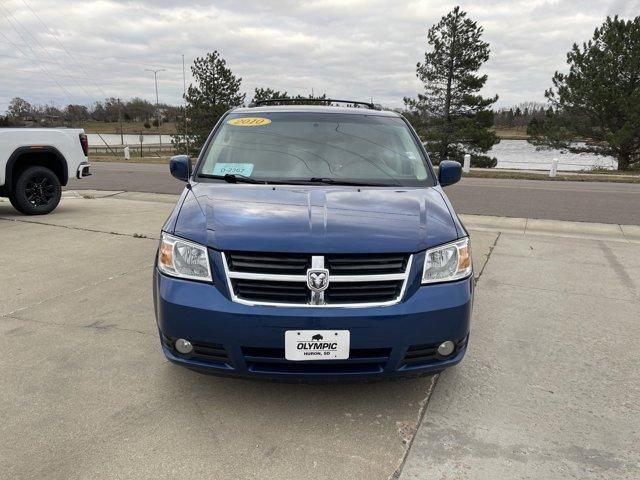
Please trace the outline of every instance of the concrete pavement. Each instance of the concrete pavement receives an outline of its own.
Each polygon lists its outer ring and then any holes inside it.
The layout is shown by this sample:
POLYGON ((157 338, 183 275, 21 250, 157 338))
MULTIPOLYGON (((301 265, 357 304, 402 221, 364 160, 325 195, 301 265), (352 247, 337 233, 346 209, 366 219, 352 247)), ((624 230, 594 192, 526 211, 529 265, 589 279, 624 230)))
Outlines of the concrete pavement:
MULTIPOLYGON (((592 182, 551 182, 547 181, 481 178, 463 178, 460 183, 446 188, 447 193, 458 213, 478 215, 493 215, 510 217, 621 224, 640 224, 640 184, 592 182)), ((169 175, 168 166, 160 164, 146 164, 97 162, 92 165, 93 176, 80 181, 74 180, 70 181, 69 189, 85 189, 118 190, 178 194, 185 186, 169 175)))
POLYGON ((640 358, 637 353, 640 334, 640 248, 637 244, 502 233, 477 284, 472 335, 467 356, 459 366, 440 375, 401 475, 401 480, 434 479, 640 479, 640 358))
POLYGON ((461 365, 434 378, 368 384, 319 386, 244 381, 199 375, 165 362, 160 351, 150 295, 151 269, 159 230, 176 196, 110 192, 67 193, 59 210, 46 217, 20 217, 0 198, 0 290, 3 300, 0 306, 0 418, 0 477, 15 478, 296 478, 300 477, 361 479, 390 478, 636 478, 640 477, 638 340, 640 243, 634 225, 608 226, 464 216, 471 231, 477 282, 471 349, 461 365))

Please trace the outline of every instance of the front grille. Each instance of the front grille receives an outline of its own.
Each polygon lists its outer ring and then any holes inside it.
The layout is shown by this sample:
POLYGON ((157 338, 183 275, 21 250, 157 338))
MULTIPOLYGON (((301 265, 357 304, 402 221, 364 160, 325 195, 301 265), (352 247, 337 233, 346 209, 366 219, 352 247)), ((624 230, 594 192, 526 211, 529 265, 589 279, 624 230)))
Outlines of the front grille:
POLYGON ((206 360, 224 362, 229 364, 229 358, 227 354, 226 350, 223 345, 219 344, 199 343, 193 343, 194 351, 190 356, 206 360))
POLYGON ((247 347, 242 347, 242 352, 249 371, 257 373, 272 373, 281 374, 294 373, 317 374, 370 374, 383 372, 391 352, 391 348, 350 349, 349 359, 338 361, 333 360, 323 361, 292 362, 285 359, 285 350, 281 348, 247 347))
POLYGON ((349 282, 331 283, 325 293, 325 299, 328 303, 335 304, 341 304, 380 302, 384 302, 391 301, 399 296, 404 281, 400 280, 393 280, 391 281, 365 282, 349 282))
MULTIPOLYGON (((285 360, 285 348, 255 347, 242 347, 241 349, 244 357, 253 360, 269 361, 280 360, 285 360)), ((388 360, 391 350, 390 348, 351 348, 349 355, 349 359, 358 359, 362 361, 370 361, 379 362, 388 360)), ((335 363, 335 360, 328 361, 335 363)))
POLYGON ((222 255, 232 300, 240 303, 291 306, 316 306, 337 307, 365 305, 370 306, 390 305, 400 301, 404 291, 411 266, 412 256, 407 254, 339 254, 321 255, 289 253, 226 252, 222 255), (328 280, 328 285, 320 285, 326 289, 316 288, 319 276, 328 280))
POLYGON ((438 355, 437 351, 438 345, 419 345, 415 346, 412 346, 408 349, 404 359, 404 364, 426 363, 430 363, 433 361, 438 359, 438 355))
POLYGON ((228 252, 226 255, 229 268, 231 271, 242 272, 250 272, 270 274, 298 274, 305 275, 307 270, 310 266, 311 259, 310 255, 304 254, 261 253, 247 252, 228 252))
POLYGON ((233 289, 237 297, 246 300, 254 300, 273 303, 307 303, 310 299, 311 293, 305 284, 298 282, 270 282, 261 280, 239 279, 233 279, 232 282, 233 289))
POLYGON ((325 256, 326 266, 332 274, 341 275, 383 274, 403 273, 405 271, 408 259, 408 255, 396 254, 367 254, 363 255, 341 254, 335 254, 325 256))

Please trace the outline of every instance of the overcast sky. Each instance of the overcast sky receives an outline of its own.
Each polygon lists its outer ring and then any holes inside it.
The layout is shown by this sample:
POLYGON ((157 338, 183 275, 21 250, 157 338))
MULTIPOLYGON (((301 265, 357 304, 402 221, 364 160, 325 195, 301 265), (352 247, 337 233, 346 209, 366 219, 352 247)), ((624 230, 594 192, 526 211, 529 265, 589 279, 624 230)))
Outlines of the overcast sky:
POLYGON ((452 2, 438 0, 402 1, 352 0, 219 0, 215 1, 193 0, 0 0, 0 111, 4 111, 11 97, 19 96, 36 103, 91 103, 106 96, 155 98, 153 76, 146 68, 160 68, 158 87, 161 102, 179 104, 182 93, 182 54, 187 65, 187 85, 190 81, 189 68, 194 58, 217 48, 235 74, 243 78, 242 87, 250 100, 254 87, 267 86, 297 94, 326 92, 330 97, 376 101, 390 107, 401 106, 403 96, 415 96, 421 87, 415 76, 415 64, 424 57, 427 29, 457 3, 486 30, 484 37, 491 45, 491 57, 484 69, 489 78, 483 93, 500 95, 499 107, 526 101, 541 101, 554 71, 565 69, 565 56, 573 42, 587 40, 608 15, 618 14, 626 18, 640 14, 640 0, 484 0, 452 2))

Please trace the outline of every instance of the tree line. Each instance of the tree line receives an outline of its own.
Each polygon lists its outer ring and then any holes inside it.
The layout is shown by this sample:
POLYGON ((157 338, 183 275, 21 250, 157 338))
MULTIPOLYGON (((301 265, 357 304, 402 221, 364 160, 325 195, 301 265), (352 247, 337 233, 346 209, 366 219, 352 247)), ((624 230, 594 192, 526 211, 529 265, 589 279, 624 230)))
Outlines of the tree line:
MULTIPOLYGON (((19 97, 15 97, 10 102, 4 116, 0 116, 0 121, 4 120, 3 126, 24 126, 29 122, 54 126, 66 123, 73 125, 78 125, 88 121, 114 123, 122 120, 126 122, 145 122, 156 123, 156 106, 149 101, 136 97, 127 101, 111 97, 88 106, 80 104, 71 104, 61 107, 46 104, 34 105, 19 97)), ((534 118, 539 119, 544 118, 549 112, 550 107, 538 102, 525 102, 509 108, 498 109, 493 112, 495 126, 503 128, 526 127, 534 118)), ((292 99, 314 98, 313 95, 289 95, 287 91, 280 91, 265 87, 261 87, 254 90, 252 102, 263 100, 282 99, 292 99)), ((166 122, 176 122, 182 114, 182 107, 160 103, 161 121, 166 122)), ((326 94, 314 97, 320 100, 327 98, 326 94)))
POLYGON ((149 124, 148 128, 152 126, 158 126, 158 119, 162 122, 175 122, 182 113, 182 108, 162 103, 157 106, 146 100, 137 97, 127 100, 112 97, 96 102, 90 106, 78 104, 69 104, 60 108, 53 105, 35 105, 19 97, 15 97, 10 101, 4 117, 0 117, 0 121, 5 126, 23 126, 33 123, 45 126, 78 125, 88 121, 105 122, 140 122, 149 124))
MULTIPOLYGON (((619 170, 640 169, 640 16, 627 20, 610 16, 595 30, 592 38, 574 45, 567 54, 567 72, 556 72, 551 79, 551 87, 544 92, 548 104, 530 102, 507 109, 494 109, 498 95, 486 97, 480 94, 489 77, 480 70, 490 56, 490 44, 483 39, 484 30, 458 6, 427 30, 424 60, 416 64, 416 75, 422 84, 422 91, 412 98, 404 98, 403 112, 422 138, 434 165, 445 159, 461 160, 465 154, 471 154, 472 166, 495 166, 497 161, 486 154, 500 140, 495 133, 495 127, 526 127, 530 142, 539 148, 559 148, 577 152, 588 152, 616 157, 619 170)), ((191 67, 193 81, 185 95, 185 107, 162 106, 162 116, 176 120, 176 132, 173 141, 178 151, 193 154, 201 148, 215 123, 228 110, 245 104, 246 94, 241 92, 242 79, 234 74, 217 50, 196 59, 191 67)), ((103 121, 150 119, 155 111, 152 104, 138 98, 125 103, 117 99, 107 99, 90 109, 70 105, 58 114, 71 121, 84 116, 103 121)), ((266 87, 255 88, 253 100, 275 99, 285 101, 291 97, 285 92, 266 87)), ((24 100, 13 99, 8 118, 24 118, 24 100)), ((313 104, 323 103, 328 96, 324 95, 309 100, 313 104)), ((53 107, 37 110, 47 116, 53 107)))
POLYGON ((535 102, 524 102, 509 108, 504 108, 494 111, 494 124, 496 128, 518 128, 527 127, 533 119, 537 119, 544 118, 551 107, 543 103, 535 102))

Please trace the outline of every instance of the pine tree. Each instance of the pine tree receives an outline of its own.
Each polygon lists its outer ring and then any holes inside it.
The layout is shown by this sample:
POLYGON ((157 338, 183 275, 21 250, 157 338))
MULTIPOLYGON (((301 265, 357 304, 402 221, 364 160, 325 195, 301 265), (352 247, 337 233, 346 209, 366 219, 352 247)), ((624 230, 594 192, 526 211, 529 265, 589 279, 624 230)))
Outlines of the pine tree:
POLYGON ((225 60, 215 51, 209 53, 204 57, 196 58, 191 69, 196 84, 189 85, 186 96, 186 112, 176 124, 176 133, 173 137, 173 142, 178 152, 187 153, 187 134, 190 153, 197 152, 203 145, 216 122, 229 109, 244 104, 245 94, 240 92, 241 78, 235 76, 227 66, 225 60))
POLYGON ((289 97, 286 91, 282 92, 269 88, 255 88, 253 97, 252 102, 263 100, 271 100, 284 99, 289 97))
POLYGON ((574 44, 567 56, 569 73, 556 72, 552 80, 554 86, 544 93, 553 107, 544 116, 529 125, 530 142, 538 146, 554 148, 565 148, 574 152, 589 152, 604 155, 611 155, 618 159, 618 170, 625 170, 640 167, 640 16, 627 21, 614 17, 607 17, 603 25, 595 30, 593 38, 582 45, 574 44), (585 144, 571 143, 577 138, 587 140, 585 144))
POLYGON ((496 102, 498 97, 484 98, 478 93, 483 87, 488 75, 479 75, 478 70, 489 58, 489 44, 481 40, 483 30, 458 7, 456 7, 428 30, 427 39, 430 50, 425 53, 424 63, 417 63, 417 76, 424 85, 424 92, 415 99, 405 98, 405 104, 409 109, 409 115, 420 135, 424 138, 432 160, 436 164, 445 159, 461 160, 465 153, 472 153, 472 163, 495 166, 495 160, 482 155, 500 140, 490 129, 493 125, 493 113, 490 107, 496 102))
POLYGON ((289 104, 294 103, 290 100, 300 100, 295 103, 297 105, 302 105, 306 104, 315 105, 330 105, 330 103, 323 101, 328 97, 324 92, 321 96, 316 96, 312 93, 305 95, 297 95, 292 97, 288 95, 287 91, 279 91, 266 87, 268 88, 255 88, 254 92, 253 102, 261 100, 283 100, 283 102, 277 102, 273 104, 289 104), (301 100, 310 100, 307 102, 301 100))

